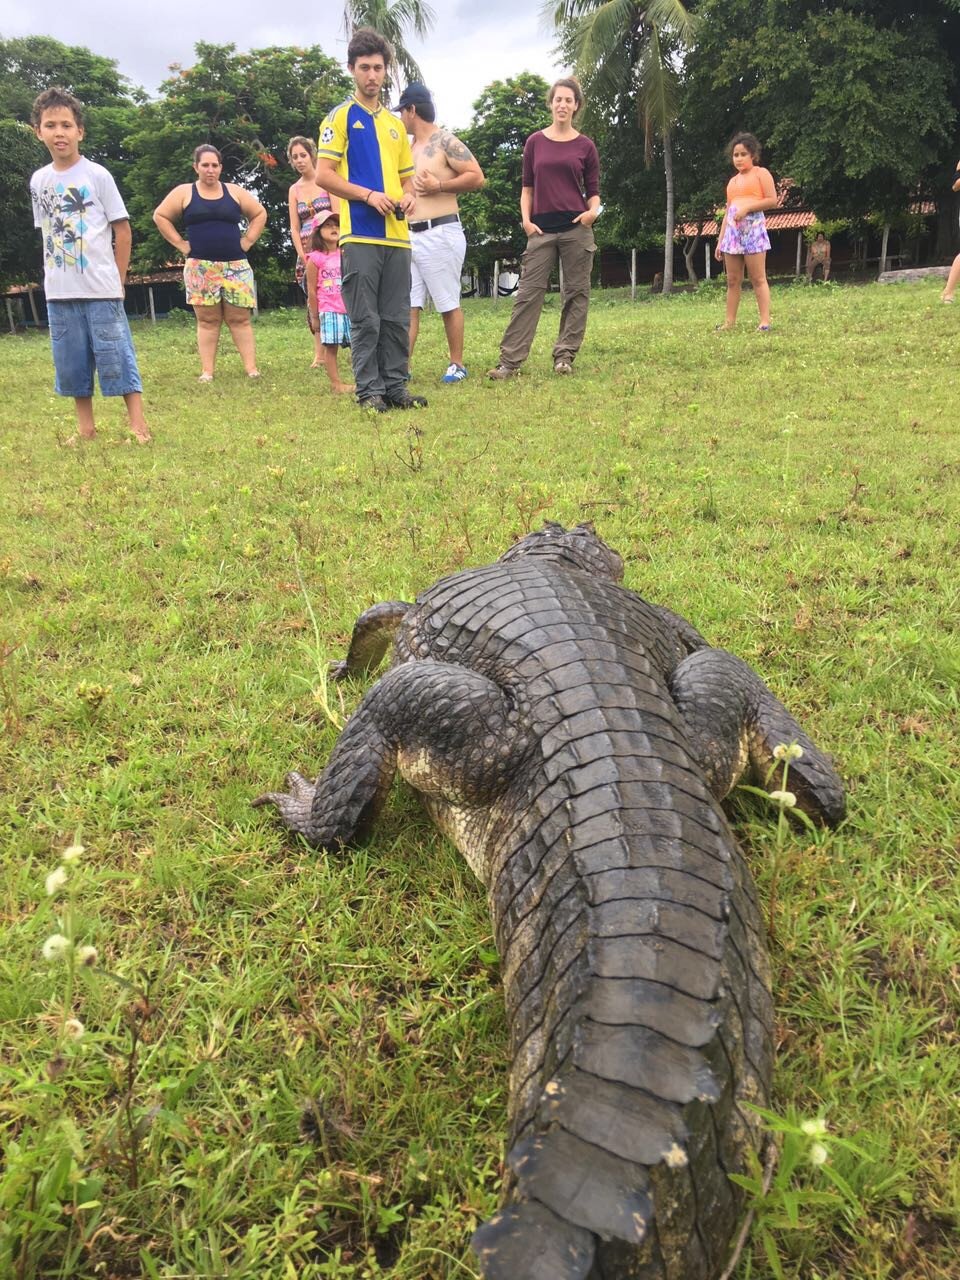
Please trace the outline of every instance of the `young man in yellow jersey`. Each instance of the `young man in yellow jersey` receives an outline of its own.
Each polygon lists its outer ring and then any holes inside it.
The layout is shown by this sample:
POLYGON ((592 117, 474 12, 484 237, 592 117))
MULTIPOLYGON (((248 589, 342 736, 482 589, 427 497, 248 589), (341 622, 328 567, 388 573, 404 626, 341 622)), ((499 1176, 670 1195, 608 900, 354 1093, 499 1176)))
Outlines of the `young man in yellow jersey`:
POLYGON ((392 408, 426 407, 426 400, 407 391, 411 271, 408 219, 416 204, 413 183, 415 169, 407 134, 400 120, 380 104, 380 93, 393 52, 388 42, 372 28, 359 28, 348 44, 347 65, 357 86, 353 97, 332 110, 320 128, 316 181, 321 187, 341 198, 342 291, 351 320, 353 365, 359 404, 380 413, 392 408))

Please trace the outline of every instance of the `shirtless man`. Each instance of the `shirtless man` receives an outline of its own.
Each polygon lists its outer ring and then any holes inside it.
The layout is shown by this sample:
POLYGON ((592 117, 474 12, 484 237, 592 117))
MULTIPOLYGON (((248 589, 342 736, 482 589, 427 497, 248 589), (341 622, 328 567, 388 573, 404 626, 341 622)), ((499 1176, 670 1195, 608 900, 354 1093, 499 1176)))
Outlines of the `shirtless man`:
POLYGON ((467 247, 458 212, 457 194, 480 190, 486 181, 481 169, 467 147, 449 131, 435 125, 435 107, 427 88, 418 82, 411 82, 402 94, 396 111, 412 140, 412 152, 416 168, 414 188, 417 199, 416 218, 410 222, 412 261, 411 305, 409 347, 411 359, 418 334, 420 313, 428 293, 442 317, 449 349, 449 363, 442 382, 459 383, 468 375, 463 363, 464 317, 460 304, 462 267, 467 247))

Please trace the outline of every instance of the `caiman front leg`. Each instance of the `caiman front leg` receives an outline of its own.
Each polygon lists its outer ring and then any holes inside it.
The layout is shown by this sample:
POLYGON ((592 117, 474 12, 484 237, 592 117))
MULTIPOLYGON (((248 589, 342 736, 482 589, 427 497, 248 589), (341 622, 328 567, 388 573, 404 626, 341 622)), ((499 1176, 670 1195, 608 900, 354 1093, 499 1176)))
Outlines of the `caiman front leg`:
POLYGON ((398 771, 427 800, 433 812, 451 807, 483 808, 513 776, 530 743, 510 693, 478 673, 452 664, 427 661, 405 663, 388 671, 366 695, 343 730, 328 763, 314 785, 295 772, 287 775, 288 793, 267 793, 253 801, 254 806, 275 805, 285 826, 315 847, 330 850, 364 841, 398 771))
POLYGON ((379 667, 398 629, 411 605, 401 600, 377 603, 364 611, 355 622, 346 658, 329 664, 329 677, 336 681, 340 681, 354 675, 363 675, 379 667))
POLYGON ((686 657, 668 678, 669 689, 683 719, 693 755, 703 769, 712 792, 722 800, 748 771, 759 786, 771 791, 781 786, 783 769, 774 756, 774 747, 796 743, 803 754, 789 765, 787 788, 796 795, 798 807, 814 820, 835 827, 845 816, 844 787, 828 756, 810 740, 793 717, 750 667, 730 652, 704 647, 686 657))

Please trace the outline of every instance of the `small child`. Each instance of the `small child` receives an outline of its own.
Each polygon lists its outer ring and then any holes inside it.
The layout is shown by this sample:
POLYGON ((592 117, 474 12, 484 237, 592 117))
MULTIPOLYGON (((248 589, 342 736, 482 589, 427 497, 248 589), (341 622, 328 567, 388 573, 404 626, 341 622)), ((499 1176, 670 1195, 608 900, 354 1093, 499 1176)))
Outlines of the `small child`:
POLYGON ((311 332, 319 335, 323 348, 324 364, 334 391, 338 393, 352 393, 356 386, 340 381, 338 365, 338 353, 340 346, 350 346, 350 321, 341 292, 342 274, 339 240, 340 229, 338 213, 324 210, 317 217, 315 229, 311 238, 311 250, 307 255, 306 275, 308 299, 308 316, 311 332))
POLYGON ((759 166, 760 144, 752 133, 737 133, 730 144, 731 161, 737 172, 727 185, 727 204, 715 253, 717 260, 724 259, 727 279, 726 319, 717 329, 731 329, 735 326, 745 266, 757 300, 759 315, 759 332, 770 330, 770 292, 765 273, 765 257, 770 245, 763 211, 777 207, 777 195, 774 180, 768 170, 759 166))
POLYGON ((96 367, 103 396, 124 396, 131 433, 142 444, 152 439, 142 411, 142 386, 123 300, 132 239, 128 214, 115 183, 107 170, 81 156, 79 148, 84 136, 82 105, 63 88, 49 88, 36 98, 31 112, 35 134, 50 152, 52 163, 34 172, 30 184, 35 226, 42 231, 45 271, 44 283, 54 363, 56 393, 74 398, 79 437, 89 440, 96 436, 93 409, 93 372, 96 367))

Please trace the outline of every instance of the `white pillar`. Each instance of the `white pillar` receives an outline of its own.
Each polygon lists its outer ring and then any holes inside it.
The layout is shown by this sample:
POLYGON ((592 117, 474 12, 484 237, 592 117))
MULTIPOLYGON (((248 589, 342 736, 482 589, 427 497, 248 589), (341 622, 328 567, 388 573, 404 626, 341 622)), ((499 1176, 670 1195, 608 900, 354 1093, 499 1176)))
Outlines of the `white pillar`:
POLYGON ((637 281, 636 270, 636 264, 637 252, 634 247, 631 251, 630 277, 631 287, 631 301, 635 301, 636 295, 636 285, 637 281))
POLYGON ((29 285, 27 290, 29 302, 35 326, 39 328, 40 323, 38 310, 34 293, 34 285, 29 285))
POLYGON ((493 280, 492 299, 495 306, 498 301, 499 295, 500 261, 495 261, 494 268, 493 280))
POLYGON ((799 278, 801 274, 802 253, 803 231, 798 229, 797 238, 796 261, 796 268, 795 275, 799 278))
POLYGON ((152 284, 148 288, 148 294, 149 312, 152 323, 156 324, 156 315, 154 294, 152 284))
POLYGON ((710 241, 706 239, 704 248, 705 256, 705 278, 709 281, 712 277, 712 259, 711 246, 710 241))
POLYGON ((12 301, 8 295, 5 300, 9 326, 11 334, 15 334, 16 328, 14 317, 12 301))
POLYGON ((887 263, 888 243, 890 227, 889 224, 885 224, 883 230, 882 238, 881 257, 879 270, 882 275, 887 269, 887 263))

